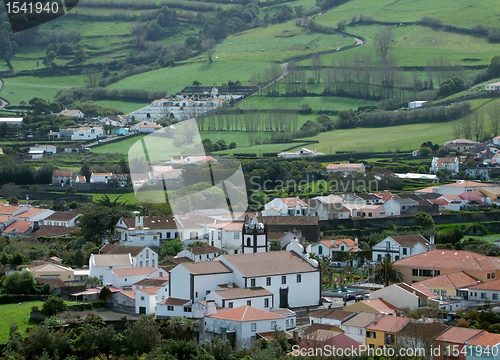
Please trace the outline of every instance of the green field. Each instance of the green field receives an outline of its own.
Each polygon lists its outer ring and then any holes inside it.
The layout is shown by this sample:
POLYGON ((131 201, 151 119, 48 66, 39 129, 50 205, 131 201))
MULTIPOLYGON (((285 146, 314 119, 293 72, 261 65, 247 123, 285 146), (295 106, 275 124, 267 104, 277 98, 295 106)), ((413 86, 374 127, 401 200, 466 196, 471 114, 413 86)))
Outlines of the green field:
POLYGON ((476 236, 470 236, 466 235, 461 241, 462 242, 469 239, 470 238, 477 238, 488 242, 492 244, 497 240, 500 240, 500 234, 490 234, 492 235, 476 236))
POLYGON ((82 75, 74 76, 42 77, 23 76, 3 79, 4 81, 4 87, 1 93, 4 98, 14 105, 24 101, 27 103, 31 98, 38 97, 48 101, 53 101, 56 94, 60 89, 81 86, 85 86, 85 77, 82 75))
MULTIPOLYGON (((30 313, 32 306, 37 306, 41 309, 43 302, 41 301, 34 301, 30 302, 22 302, 20 306, 18 303, 12 304, 6 304, 0 305, 0 312, 2 315, 0 319, 0 343, 6 343, 9 338, 9 333, 11 324, 14 323, 18 324, 20 332, 24 336, 26 336, 26 329, 32 326, 36 326, 38 324, 30 323, 29 319, 30 313)), ((66 301, 67 306, 77 304, 74 302, 70 302, 66 301)))
POLYGON ((115 100, 117 101, 107 100, 102 100, 100 101, 94 101, 94 103, 104 107, 110 107, 115 108, 120 110, 125 114, 131 113, 131 112, 151 104, 149 103, 139 103, 133 102, 121 101, 115 100))
POLYGON ((271 144, 257 145, 249 147, 244 147, 231 150, 219 151, 214 153, 220 155, 227 154, 236 154, 234 155, 240 154, 244 154, 248 153, 257 154, 257 156, 261 156, 265 153, 278 153, 284 151, 285 149, 289 149, 294 146, 297 147, 301 147, 305 145, 302 143, 289 143, 285 144, 271 144))
POLYGON ((313 145, 317 150, 326 154, 334 153, 337 151, 372 151, 376 152, 413 150, 419 147, 423 142, 430 141, 434 143, 443 144, 454 136, 451 123, 440 123, 438 124, 420 124, 399 126, 380 128, 358 128, 346 130, 338 130, 322 133, 314 137, 303 140, 316 140, 320 142, 313 145))
POLYGON ((498 16, 500 12, 500 3, 493 0, 476 1, 478 0, 461 0, 457 1, 449 0, 442 0, 438 1, 430 0, 421 0, 417 2, 413 0, 353 0, 333 9, 327 11, 315 18, 319 22, 333 26, 340 20, 345 20, 350 23, 352 16, 358 16, 361 14, 374 16, 376 21, 397 23, 412 22, 419 20, 424 16, 430 16, 439 18, 445 24, 468 28, 478 23, 500 27, 500 22, 498 16))
POLYGON ((352 109, 355 110, 360 106, 365 105, 374 105, 378 102, 368 100, 330 96, 314 97, 276 97, 252 96, 241 104, 240 108, 270 109, 277 108, 300 109, 301 104, 308 104, 315 111, 323 109, 340 111, 352 109))

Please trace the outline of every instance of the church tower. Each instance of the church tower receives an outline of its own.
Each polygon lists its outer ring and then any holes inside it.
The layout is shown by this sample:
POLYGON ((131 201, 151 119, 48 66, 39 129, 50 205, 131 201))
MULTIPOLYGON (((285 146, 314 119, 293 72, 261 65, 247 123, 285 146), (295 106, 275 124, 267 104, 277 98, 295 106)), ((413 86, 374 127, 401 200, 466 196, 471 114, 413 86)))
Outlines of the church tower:
POLYGON ((256 213, 251 222, 246 217, 242 231, 242 253, 250 253, 267 252, 268 250, 267 227, 263 224, 258 222, 256 213))

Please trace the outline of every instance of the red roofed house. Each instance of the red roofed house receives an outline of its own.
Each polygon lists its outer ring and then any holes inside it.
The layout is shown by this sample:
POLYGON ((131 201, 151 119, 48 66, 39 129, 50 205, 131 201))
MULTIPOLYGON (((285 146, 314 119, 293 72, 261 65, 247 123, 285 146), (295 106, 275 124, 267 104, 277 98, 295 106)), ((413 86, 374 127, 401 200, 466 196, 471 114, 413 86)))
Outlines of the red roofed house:
POLYGON ((341 332, 323 329, 318 329, 314 331, 306 334, 300 339, 300 346, 304 349, 303 351, 306 355, 310 349, 323 349, 323 353, 326 353, 325 350, 340 349, 358 349, 362 344, 341 332))
POLYGON ((72 174, 70 170, 55 170, 53 171, 52 180, 52 184, 61 184, 59 185, 69 184, 72 178, 72 174))
POLYGON ((467 349, 472 356, 467 356, 467 360, 482 360, 498 358, 499 353, 500 349, 500 334, 486 332, 482 334, 478 337, 476 337, 471 340, 467 341, 466 345, 467 349), (470 352, 471 347, 474 351, 470 352))
POLYGON ((162 287, 152 287, 150 288, 136 289, 136 314, 151 314, 156 312, 157 297, 157 293, 162 290, 162 287))
POLYGON ((309 214, 309 207, 307 203, 297 197, 289 197, 287 198, 276 198, 265 204, 265 209, 262 213, 262 216, 304 216, 309 214))
POLYGON ((429 251, 433 245, 433 240, 429 241, 420 234, 413 235, 389 236, 372 247, 372 261, 381 262, 384 257, 390 257, 392 262, 394 261, 429 251))
POLYGON ((410 320, 409 318, 396 316, 384 316, 377 321, 367 327, 366 336, 367 336, 366 343, 367 347, 376 349, 380 347, 395 346, 397 339, 397 335, 405 326, 410 320))
POLYGON ((476 285, 470 286, 468 288, 469 293, 468 298, 469 300, 484 301, 498 302, 500 298, 500 279, 495 280, 484 283, 480 283, 476 285))
POLYGON ((250 348, 252 344, 256 339, 256 334, 258 333, 276 330, 286 330, 286 318, 276 314, 249 306, 242 306, 237 308, 227 310, 220 312, 210 313, 205 316, 204 341, 209 341, 216 337, 224 339, 232 339, 235 348, 250 348))
POLYGON ((165 271, 161 269, 150 267, 135 267, 116 269, 112 270, 112 285, 118 288, 121 288, 125 290, 131 289, 133 284, 139 281, 147 278, 151 278, 162 277, 166 275, 165 271))
POLYGON ((402 311, 386 301, 382 299, 371 299, 369 300, 362 300, 354 303, 343 308, 344 311, 357 312, 368 312, 378 314, 397 315, 395 314, 402 311))
POLYGON ((311 248, 311 253, 314 254, 326 256, 330 257, 334 252, 341 251, 359 251, 358 244, 358 240, 356 237, 355 240, 349 239, 341 239, 323 240, 319 242, 312 245, 311 248))
POLYGON ((370 299, 382 299, 399 308, 409 308, 410 310, 414 310, 425 307, 438 307, 439 296, 424 287, 413 287, 405 283, 399 283, 391 285, 370 293, 370 299))
POLYGON ((429 278, 428 279, 413 283, 412 286, 424 286, 437 295, 440 295, 444 300, 449 296, 458 296, 459 294, 458 289, 468 288, 482 282, 477 279, 469 275, 464 272, 454 272, 452 273, 447 273, 429 278))
POLYGON ((28 235, 32 233, 35 229, 36 223, 32 221, 28 221, 16 220, 9 225, 2 231, 2 235, 12 237, 23 237, 28 235))
POLYGON ((451 172, 453 174, 457 174, 459 171, 459 161, 457 157, 434 157, 431 163, 431 165, 430 169, 431 173, 436 173, 439 171, 443 170, 451 172))
POLYGON ((435 249, 395 261, 394 266, 403 274, 403 281, 409 284, 445 274, 463 272, 483 282, 488 282, 500 278, 500 257, 490 257, 469 251, 461 250, 441 250, 435 249))
POLYGON ((450 359, 465 360, 469 358, 465 356, 464 346, 465 347, 467 343, 487 332, 484 330, 456 327, 452 327, 435 338, 433 346, 435 348, 440 348, 439 356, 434 356, 433 360, 445 360, 450 359))

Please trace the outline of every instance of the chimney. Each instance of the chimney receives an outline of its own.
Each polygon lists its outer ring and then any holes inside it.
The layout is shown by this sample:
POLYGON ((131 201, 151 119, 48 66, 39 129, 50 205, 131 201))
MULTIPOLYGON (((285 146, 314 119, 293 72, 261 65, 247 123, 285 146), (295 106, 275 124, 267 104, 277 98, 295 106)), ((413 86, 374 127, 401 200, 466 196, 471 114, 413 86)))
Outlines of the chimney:
POLYGON ((358 237, 354 237, 356 238, 354 239, 357 246, 359 243, 359 241, 358 237))
POLYGON ((138 228, 142 228, 143 226, 143 216, 136 216, 135 219, 135 227, 138 228))
POLYGON ((293 332, 293 341, 298 344, 300 340, 299 337, 298 332, 299 331, 295 330, 293 332))
POLYGON ((433 245, 435 244, 435 239, 434 235, 431 235, 429 239, 430 239, 430 244, 433 245))
POLYGON ((207 300, 206 303, 205 311, 205 315, 212 315, 217 313, 216 307, 215 300, 207 300))
POLYGON ((334 247, 335 245, 335 240, 331 240, 331 246, 334 247))

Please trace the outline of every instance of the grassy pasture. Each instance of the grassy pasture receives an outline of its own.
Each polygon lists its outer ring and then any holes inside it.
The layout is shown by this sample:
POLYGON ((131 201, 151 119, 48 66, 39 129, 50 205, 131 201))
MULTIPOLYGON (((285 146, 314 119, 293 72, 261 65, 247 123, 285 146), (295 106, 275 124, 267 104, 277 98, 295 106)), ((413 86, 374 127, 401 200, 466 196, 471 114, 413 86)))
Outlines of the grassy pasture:
POLYGON ((377 102, 368 100, 330 96, 312 97, 276 97, 252 96, 243 102, 240 107, 243 108, 248 108, 271 109, 275 107, 282 108, 299 109, 302 104, 307 103, 314 110, 320 110, 324 108, 330 110, 338 110, 338 111, 351 109, 356 110, 359 106, 376 104, 377 102))
POLYGON ((81 75, 75 76, 42 77, 22 76, 4 79, 4 87, 1 95, 13 105, 18 104, 22 101, 28 102, 31 99, 35 97, 39 97, 45 100, 52 101, 59 90, 65 88, 85 86, 85 76, 81 75))
POLYGON ((442 0, 438 1, 430 0, 421 0, 417 2, 413 0, 379 0, 375 1, 369 0, 354 0, 346 3, 340 6, 330 10, 316 17, 317 21, 326 25, 335 26, 337 21, 342 20, 351 21, 352 16, 358 16, 361 14, 374 16, 377 21, 398 23, 405 22, 414 22, 421 19, 424 16, 430 16, 439 18, 445 24, 469 28, 473 25, 479 23, 500 27, 500 22, 498 16, 500 12, 500 3, 493 0, 476 1, 478 0, 462 0, 458 1, 448 0, 442 0))
POLYGON ((303 140, 316 140, 320 142, 314 146, 317 150, 326 154, 334 153, 337 151, 373 151, 377 152, 401 150, 412 150, 420 146, 423 142, 430 141, 441 144, 453 138, 453 132, 451 123, 441 123, 437 124, 418 124, 379 128, 358 128, 346 130, 337 130, 329 132, 321 133, 314 137, 303 140))
POLYGON ((143 107, 144 107, 151 104, 149 103, 139 103, 123 101, 115 100, 117 101, 111 100, 103 100, 99 101, 95 101, 93 102, 104 107, 112 107, 120 110, 125 114, 127 114, 143 107))
POLYGON ((289 143, 287 144, 269 144, 259 145, 248 147, 244 147, 231 150, 219 151, 214 153, 219 155, 226 154, 236 154, 234 155, 245 153, 254 153, 261 157, 263 153, 278 153, 286 149, 288 149, 295 145, 297 147, 301 147, 305 145, 302 143, 295 143, 291 144, 289 143))
MULTIPOLYGON (((492 57, 498 54, 498 45, 489 43, 486 39, 477 37, 436 30, 426 27, 413 25, 402 27, 393 28, 394 40, 395 42, 389 54, 395 58, 398 66, 427 66, 430 60, 441 58, 449 59, 455 65, 488 65, 492 57), (478 61, 464 61, 464 59, 478 59, 478 61)), ((346 31, 365 37, 365 44, 349 50, 347 53, 343 52, 321 55, 324 65, 330 65, 341 57, 368 54, 376 61, 378 58, 372 37, 387 26, 373 25, 348 27, 346 31)), ((301 61, 299 65, 311 65, 311 59, 301 61)))

